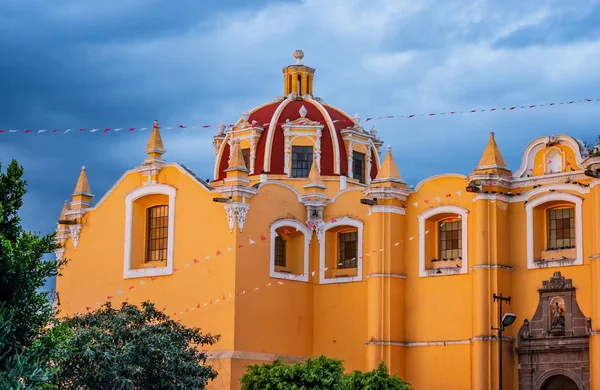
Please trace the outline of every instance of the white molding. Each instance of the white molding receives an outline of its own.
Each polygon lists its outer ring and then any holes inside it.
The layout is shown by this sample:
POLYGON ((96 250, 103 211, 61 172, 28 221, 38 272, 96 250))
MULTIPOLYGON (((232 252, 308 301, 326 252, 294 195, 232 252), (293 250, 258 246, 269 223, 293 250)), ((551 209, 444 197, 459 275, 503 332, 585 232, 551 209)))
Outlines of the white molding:
POLYGON ((407 279, 407 275, 402 274, 388 273, 372 273, 374 274, 369 274, 365 277, 370 278, 376 277, 387 278, 392 278, 403 279, 407 279))
POLYGON ((471 267, 471 270, 482 269, 498 269, 511 271, 515 270, 513 266, 502 265, 498 264, 481 264, 471 267))
POLYGON ((554 190, 553 192, 560 191, 572 191, 576 192, 580 194, 586 194, 590 193, 590 187, 582 187, 578 185, 574 184, 568 184, 564 183, 562 184, 557 184, 550 186, 545 186, 536 188, 529 191, 521 195, 511 197, 510 200, 511 203, 516 203, 520 202, 529 201, 533 196, 554 190))
POLYGON ((576 245, 576 259, 569 264, 572 265, 579 265, 583 264, 583 236, 582 205, 583 199, 579 196, 568 193, 557 192, 553 192, 534 199, 526 204, 526 218, 527 240, 527 269, 536 269, 544 267, 552 268, 558 266, 569 266, 561 260, 559 265, 554 262, 543 262, 536 264, 534 256, 533 213, 533 209, 548 202, 555 201, 563 201, 571 203, 575 205, 575 223, 576 245))
POLYGON ((291 93, 286 99, 282 101, 274 112, 268 127, 266 135, 266 140, 265 144, 264 155, 263 170, 266 172, 270 172, 270 162, 271 158, 272 138, 273 140, 275 130, 277 126, 277 121, 283 110, 291 101, 293 101, 291 93))
POLYGON ((260 184, 258 190, 267 185, 276 185, 281 186, 289 190, 296 195, 297 198, 299 203, 303 202, 302 201, 302 197, 300 193, 294 187, 279 181, 267 180, 260 182, 260 184))
POLYGON ((126 214, 125 223, 124 262, 124 279, 131 278, 169 275, 173 273, 174 262, 173 253, 174 255, 175 208, 176 188, 163 184, 149 184, 138 188, 125 195, 125 209, 126 214), (169 198, 169 205, 167 251, 167 265, 163 267, 131 269, 130 265, 131 257, 131 252, 133 212, 133 204, 135 200, 145 196, 156 194, 167 195, 169 198))
POLYGON ((528 144, 522 156, 522 160, 521 165, 514 175, 515 178, 524 176, 530 168, 534 169, 534 159, 538 152, 545 148, 547 143, 552 139, 559 143, 569 147, 574 151, 577 166, 581 166, 583 159, 580 150, 580 146, 576 139, 570 136, 562 134, 557 135, 540 137, 533 140, 528 144))
POLYGON ((309 278, 309 249, 310 237, 313 231, 309 231, 305 226, 295 219, 280 219, 271 224, 270 229, 270 262, 269 266, 270 272, 270 277, 280 279, 289 279, 297 281, 308 282, 309 278), (292 227, 301 232, 304 236, 304 244, 303 275, 292 275, 285 273, 275 271, 275 241, 277 234, 276 229, 282 227, 292 227))
MULTIPOLYGON (((353 187, 355 186, 347 188, 342 189, 335 194, 334 195, 329 202, 334 203, 337 199, 338 197, 342 195, 353 191, 357 191, 363 193, 364 189, 361 187, 353 187)), ((345 180, 345 176, 340 176, 340 178, 344 178, 345 180)), ((346 184, 346 182, 344 179, 344 184, 346 184)))
POLYGON ((238 202, 232 202, 224 205, 224 208, 226 212, 228 223, 230 230, 231 234, 234 229, 236 221, 237 223, 240 234, 243 230, 244 225, 247 217, 247 213, 250 207, 250 205, 246 203, 238 202))
POLYGON ((416 192, 425 184, 430 181, 442 178, 457 178, 467 180, 467 176, 461 174, 453 173, 446 173, 444 174, 440 174, 431 176, 420 181, 417 185, 414 190, 416 192))
POLYGON ((459 206, 447 205, 432 208, 425 211, 418 216, 419 226, 419 277, 435 276, 425 269, 425 245, 427 237, 425 233, 425 224, 426 220, 438 214, 449 213, 459 215, 462 222, 461 241, 462 239, 462 264, 461 268, 451 272, 447 270, 441 269, 442 275, 457 274, 464 274, 468 273, 468 219, 469 211, 459 206))
POLYGON ((403 208, 398 206, 386 205, 376 205, 374 206, 370 206, 370 208, 369 212, 372 213, 391 213, 395 214, 404 215, 406 214, 406 210, 403 208))
POLYGON ((508 203, 510 203, 511 199, 509 196, 500 194, 493 194, 477 193, 476 195, 472 197, 472 202, 476 202, 478 200, 490 200, 494 202, 497 201, 502 201, 508 203))
POLYGON ((363 222, 353 218, 344 217, 337 220, 334 222, 329 221, 322 224, 322 230, 318 235, 320 246, 320 256, 319 269, 324 270, 326 266, 325 256, 326 250, 327 240, 325 239, 326 231, 339 226, 349 226, 356 227, 358 231, 357 264, 357 276, 351 277, 343 277, 325 278, 325 272, 319 272, 319 280, 320 284, 329 284, 355 282, 362 280, 363 264, 363 222))
POLYGON ((337 136, 337 131, 333 122, 328 112, 324 106, 316 100, 312 99, 307 99, 306 101, 314 104, 316 108, 320 111, 324 118, 327 122, 331 136, 334 155, 334 174, 341 174, 340 165, 340 147, 337 136))

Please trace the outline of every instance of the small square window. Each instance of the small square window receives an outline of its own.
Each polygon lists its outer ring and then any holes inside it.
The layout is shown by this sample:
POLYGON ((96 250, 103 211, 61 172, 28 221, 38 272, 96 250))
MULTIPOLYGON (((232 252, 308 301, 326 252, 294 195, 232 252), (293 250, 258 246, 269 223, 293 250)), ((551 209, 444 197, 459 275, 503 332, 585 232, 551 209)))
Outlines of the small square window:
POLYGON ((313 148, 310 146, 292 146, 292 176, 300 178, 308 177, 309 175, 313 159, 313 148))

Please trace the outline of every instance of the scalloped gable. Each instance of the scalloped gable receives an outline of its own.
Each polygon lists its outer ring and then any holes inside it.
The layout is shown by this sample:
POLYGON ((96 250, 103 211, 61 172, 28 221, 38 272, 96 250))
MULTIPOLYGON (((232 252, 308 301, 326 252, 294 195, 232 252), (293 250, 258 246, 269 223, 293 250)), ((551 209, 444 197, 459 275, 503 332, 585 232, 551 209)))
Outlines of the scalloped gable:
POLYGON ((557 135, 541 137, 537 138, 530 142, 523 153, 521 166, 513 177, 519 178, 535 176, 540 176, 565 172, 572 172, 582 170, 582 163, 584 159, 581 152, 583 145, 579 140, 567 135, 561 134, 557 135))

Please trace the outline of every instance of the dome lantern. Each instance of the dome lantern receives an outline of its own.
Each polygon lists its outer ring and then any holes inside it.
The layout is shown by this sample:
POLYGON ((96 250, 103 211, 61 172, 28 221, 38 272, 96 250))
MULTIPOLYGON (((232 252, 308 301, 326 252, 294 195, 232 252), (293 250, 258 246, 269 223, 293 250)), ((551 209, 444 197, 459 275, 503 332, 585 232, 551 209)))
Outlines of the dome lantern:
POLYGON ((284 96, 289 96, 290 94, 294 94, 298 97, 302 97, 307 95, 312 97, 313 93, 313 80, 315 69, 309 67, 302 64, 301 61, 304 57, 303 51, 298 49, 294 51, 295 64, 283 68, 284 80, 284 96))

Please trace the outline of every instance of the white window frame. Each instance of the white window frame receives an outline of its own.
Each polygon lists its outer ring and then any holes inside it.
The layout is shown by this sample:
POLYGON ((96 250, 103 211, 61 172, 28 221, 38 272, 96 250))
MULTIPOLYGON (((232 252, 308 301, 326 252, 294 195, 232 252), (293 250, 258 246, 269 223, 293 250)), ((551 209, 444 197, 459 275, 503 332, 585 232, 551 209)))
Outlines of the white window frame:
POLYGON ((174 242, 175 208, 176 188, 162 184, 148 184, 132 191, 125 196, 125 208, 126 212, 125 225, 124 271, 124 279, 134 278, 169 275, 173 273, 174 262, 173 258, 174 250, 174 242), (163 267, 154 267, 135 269, 131 269, 131 245, 132 239, 133 205, 134 201, 145 196, 156 194, 169 196, 169 203, 167 251, 167 264, 163 267))
MULTIPOLYGON (((582 198, 574 194, 557 192, 553 192, 545 195, 540 196, 532 200, 527 202, 526 207, 527 247, 527 265, 528 269, 537 269, 541 267, 549 268, 565 266, 583 265, 583 239, 582 198), (567 264, 562 260, 541 262, 536 265, 534 252, 533 215, 533 210, 539 206, 552 201, 562 201, 574 204, 575 208, 575 223, 576 245, 576 259, 567 264)), ((547 229, 546 225, 543 229, 547 229)))
MULTIPOLYGON (((459 206, 447 205, 432 208, 425 211, 418 216, 419 226, 419 276, 422 277, 447 275, 464 274, 468 273, 468 219, 469 211, 459 206), (432 270, 425 270, 425 247, 427 236, 425 232, 425 222, 433 216, 447 213, 459 215, 462 222, 461 226, 462 254, 462 264, 461 268, 456 270, 452 269, 452 272, 442 270, 442 274, 433 274, 432 270)), ((439 232, 436 231, 434 235, 435 238, 439 232)))
POLYGON ((320 284, 324 284, 345 283, 362 281, 363 267, 363 222, 352 218, 345 217, 332 222, 330 221, 323 224, 323 229, 320 237, 318 237, 320 247, 319 278, 320 284), (326 278, 324 269, 326 265, 325 257, 326 251, 326 237, 325 233, 329 230, 339 226, 349 226, 357 228, 358 235, 357 252, 357 275, 353 277, 342 277, 326 278))
MULTIPOLYGON (((272 278, 293 280, 297 281, 308 282, 309 278, 309 246, 311 233, 306 227, 296 220, 292 219, 281 219, 271 224, 270 229, 270 277, 272 278), (281 228, 282 227, 289 227, 294 228, 302 233, 304 237, 303 275, 294 275, 289 273, 279 272, 275 271, 275 240, 277 236, 276 229, 281 228)), ((286 255, 286 266, 288 260, 286 255)))

